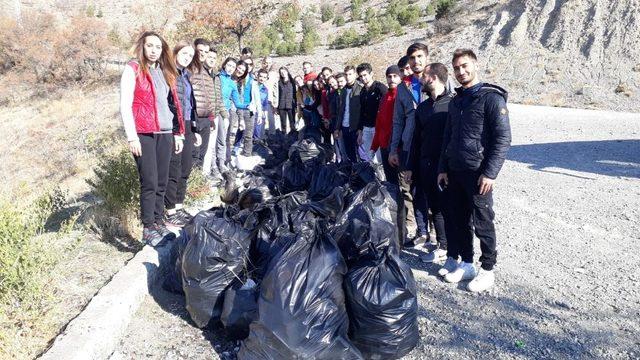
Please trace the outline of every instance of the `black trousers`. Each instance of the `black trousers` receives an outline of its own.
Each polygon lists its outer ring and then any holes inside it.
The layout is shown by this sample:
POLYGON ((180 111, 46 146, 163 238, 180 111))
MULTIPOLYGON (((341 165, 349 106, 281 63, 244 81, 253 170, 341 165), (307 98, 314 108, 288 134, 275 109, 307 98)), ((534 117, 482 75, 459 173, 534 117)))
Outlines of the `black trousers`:
MULTIPOLYGON (((197 147, 192 146, 193 160, 197 165, 201 166, 207 150, 210 136, 210 132, 211 122, 208 118, 197 118, 197 128, 202 140, 201 145, 197 147)), ((186 124, 185 127, 189 127, 186 124)))
POLYGON ((164 214, 164 198, 168 180, 171 157, 174 147, 173 135, 169 133, 161 134, 137 134, 140 140, 142 152, 141 156, 134 157, 139 174, 140 184, 140 196, 141 218, 142 222, 145 227, 149 227, 156 222, 161 222, 164 214))
POLYGON ((480 261, 484 270, 492 270, 496 262, 497 255, 496 246, 496 236, 494 224, 494 217, 492 191, 483 196, 479 194, 478 180, 481 173, 472 171, 465 171, 461 172, 451 171, 448 175, 449 183, 446 196, 447 200, 447 220, 452 219, 448 234, 448 248, 452 255, 459 254, 464 262, 472 263, 474 254, 473 247, 473 236, 474 232, 480 241, 481 253, 480 261))
POLYGON ((290 131, 295 131, 295 109, 278 109, 281 125, 281 131, 284 133, 286 133, 287 116, 289 121, 290 127, 290 131))
POLYGON ((341 135, 343 138, 343 142, 345 147, 345 151, 348 158, 352 163, 358 162, 357 151, 356 152, 357 146, 357 131, 351 131, 349 127, 341 127, 341 135))
POLYGON ((245 127, 243 133, 243 150, 242 155, 247 156, 251 156, 252 154, 253 140, 254 136, 255 120, 256 114, 252 115, 249 110, 239 110, 238 113, 239 117, 239 121, 243 121, 245 127))
POLYGON ((427 212, 426 209, 430 210, 433 217, 433 222, 436 234, 436 239, 438 243, 438 248, 447 250, 447 240, 445 224, 446 218, 445 210, 443 212, 444 197, 444 193, 438 189, 437 180, 438 173, 436 164, 426 164, 425 166, 421 166, 418 174, 416 191, 420 192, 424 195, 425 203, 425 208, 422 212, 424 215, 424 223, 428 222, 427 212))
POLYGON ((194 146, 195 137, 190 126, 185 126, 185 139, 183 143, 183 149, 181 153, 177 154, 173 150, 171 157, 168 182, 164 202, 167 209, 171 209, 175 208, 176 204, 183 204, 186 194, 187 184, 193 165, 193 159, 192 155, 194 146))
POLYGON ((396 184, 398 183, 398 173, 397 169, 389 164, 388 160, 390 153, 389 149, 381 148, 380 147, 383 170, 385 175, 386 181, 396 184))

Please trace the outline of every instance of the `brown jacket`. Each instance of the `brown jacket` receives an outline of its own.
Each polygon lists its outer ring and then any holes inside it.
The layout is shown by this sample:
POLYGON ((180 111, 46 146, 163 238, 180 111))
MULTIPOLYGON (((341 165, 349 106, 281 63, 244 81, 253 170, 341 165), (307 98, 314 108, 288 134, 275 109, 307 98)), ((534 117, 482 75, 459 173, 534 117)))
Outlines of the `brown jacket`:
POLYGON ((191 78, 193 92, 196 102, 197 116, 200 118, 209 118, 212 122, 218 114, 221 118, 227 118, 228 114, 222 101, 220 80, 217 74, 211 74, 206 68, 200 68, 202 70, 194 72, 191 78))

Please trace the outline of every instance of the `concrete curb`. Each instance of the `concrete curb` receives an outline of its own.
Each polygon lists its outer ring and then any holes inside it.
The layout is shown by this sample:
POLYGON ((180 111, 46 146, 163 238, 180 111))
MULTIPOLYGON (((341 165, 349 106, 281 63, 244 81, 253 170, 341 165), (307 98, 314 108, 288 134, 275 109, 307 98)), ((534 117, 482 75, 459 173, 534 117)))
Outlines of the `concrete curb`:
POLYGON ((143 301, 160 277, 164 266, 168 262, 170 251, 175 241, 171 241, 169 244, 157 249, 146 246, 131 259, 93 298, 82 312, 68 324, 64 332, 57 336, 53 344, 41 358, 47 360, 72 359, 106 359, 111 355, 127 328, 133 316, 137 311, 143 301))

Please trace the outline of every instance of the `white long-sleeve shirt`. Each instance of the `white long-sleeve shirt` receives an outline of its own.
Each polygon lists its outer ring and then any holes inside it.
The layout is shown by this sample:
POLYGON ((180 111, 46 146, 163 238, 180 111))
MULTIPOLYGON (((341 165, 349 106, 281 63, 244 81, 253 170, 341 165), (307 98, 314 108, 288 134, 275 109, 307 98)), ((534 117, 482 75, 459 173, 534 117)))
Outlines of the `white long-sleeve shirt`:
POLYGON ((133 112, 133 103, 135 87, 135 72, 131 66, 126 65, 121 78, 120 87, 121 92, 120 95, 120 111, 126 136, 128 141, 140 141, 137 134, 133 112))
MULTIPOLYGON (((133 104, 136 82, 136 75, 134 70, 130 65, 126 65, 121 80, 121 87, 120 110, 124 126, 126 137, 129 142, 139 140, 136 129, 135 123, 135 119, 133 115, 133 104)), ((166 101, 166 97, 156 98, 156 109, 162 129, 158 133, 171 133, 173 114, 172 114, 166 101)), ((164 81, 164 78, 161 70, 159 68, 155 69, 151 69, 152 78, 154 82, 153 85, 157 94, 163 92, 167 94, 170 90, 168 86, 164 81), (157 70, 158 74, 153 72, 157 70)))

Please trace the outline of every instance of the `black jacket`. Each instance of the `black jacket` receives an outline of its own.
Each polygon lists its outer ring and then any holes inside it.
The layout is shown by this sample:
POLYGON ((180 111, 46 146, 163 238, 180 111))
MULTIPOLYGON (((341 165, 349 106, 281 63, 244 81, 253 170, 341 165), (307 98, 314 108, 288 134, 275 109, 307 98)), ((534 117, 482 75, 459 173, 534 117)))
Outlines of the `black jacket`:
POLYGON ((341 90, 337 90, 330 92, 328 97, 331 117, 330 122, 330 131, 334 131, 340 129, 340 124, 338 124, 338 117, 339 109, 341 106, 342 95, 341 97, 340 94, 341 92, 346 91, 343 89, 341 90))
MULTIPOLYGON (((191 112, 191 119, 190 124, 185 124, 185 131, 188 125, 190 127, 191 131, 195 133, 199 132, 197 121, 198 118, 197 115, 196 101, 193 89, 193 85, 190 97, 191 107, 192 107, 191 112)), ((184 96, 185 88, 183 83, 178 79, 176 82, 176 88, 178 96, 181 100, 184 96)), ((178 69, 180 76, 184 70, 178 69)))
POLYGON ((294 83, 290 81, 286 82, 278 81, 278 109, 297 109, 296 97, 295 93, 296 91, 296 87, 294 83))
POLYGON ((335 128, 338 129, 342 126, 346 109, 347 93, 349 97, 349 129, 352 133, 359 129, 360 113, 360 98, 362 87, 357 81, 352 86, 350 92, 348 92, 346 87, 342 90, 340 102, 340 106, 338 109, 338 115, 336 119, 337 123, 335 128))
POLYGON ((511 141, 511 133, 508 112, 506 105, 507 99, 507 91, 495 85, 485 83, 481 83, 469 89, 456 88, 457 95, 449 104, 449 114, 445 129, 445 134, 439 166, 439 173, 451 171, 478 171, 492 179, 496 178, 505 160, 511 141))
POLYGON ((430 97, 426 100, 419 104, 415 112, 415 127, 410 156, 409 161, 410 168, 415 172, 424 167, 431 169, 429 172, 436 173, 439 164, 446 123, 447 121, 449 104, 455 94, 445 90, 446 91, 434 100, 430 97))
POLYGON ((378 81, 374 81, 370 88, 363 87, 360 94, 361 105, 360 106, 360 118, 358 130, 361 130, 365 127, 375 127, 377 114, 380 101, 386 93, 388 89, 385 85, 378 81))

